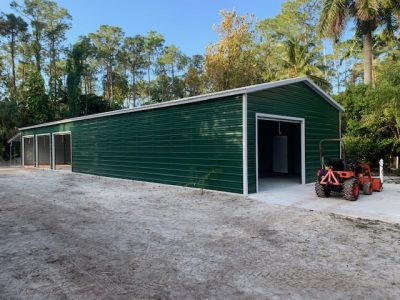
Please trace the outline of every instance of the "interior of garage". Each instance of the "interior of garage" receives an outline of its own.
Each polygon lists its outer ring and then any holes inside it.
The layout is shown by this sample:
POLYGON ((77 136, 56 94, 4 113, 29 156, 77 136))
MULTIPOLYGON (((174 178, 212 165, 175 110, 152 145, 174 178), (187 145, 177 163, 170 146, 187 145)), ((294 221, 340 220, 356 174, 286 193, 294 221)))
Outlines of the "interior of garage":
POLYGON ((24 166, 34 166, 35 159, 34 158, 34 140, 33 136, 31 137, 24 137, 23 140, 24 161, 24 166))
POLYGON ((264 120, 260 119, 258 122, 258 181, 258 192, 262 191, 279 188, 289 185, 297 184, 301 184, 301 124, 298 122, 292 122, 269 120, 264 120))
POLYGON ((50 165, 51 160, 50 151, 51 151, 50 144, 50 135, 43 135, 39 136, 40 135, 36 136, 37 140, 37 167, 42 168, 51 168, 51 163, 50 165))
POLYGON ((72 159, 71 154, 71 135, 69 134, 55 134, 54 137, 54 169, 59 170, 70 170, 71 168, 71 163, 72 159))

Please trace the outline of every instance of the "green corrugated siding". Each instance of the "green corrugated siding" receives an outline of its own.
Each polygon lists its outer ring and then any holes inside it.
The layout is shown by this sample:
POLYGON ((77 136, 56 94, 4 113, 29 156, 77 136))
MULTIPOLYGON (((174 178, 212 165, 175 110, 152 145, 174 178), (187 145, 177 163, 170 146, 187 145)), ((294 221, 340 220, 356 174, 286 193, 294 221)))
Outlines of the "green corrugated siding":
MULTIPOLYGON (((76 172, 178 185, 200 187, 231 192, 242 193, 242 95, 194 103, 91 119, 44 127, 24 131, 22 135, 64 131, 72 131, 72 169, 76 172)), ((319 163, 318 143, 323 138, 339 138, 339 112, 304 83, 298 83, 254 93, 248 95, 248 151, 249 193, 256 192, 255 113, 262 113, 305 118, 306 132, 306 182, 313 182, 319 163)), ((325 146, 325 156, 338 156, 339 148, 337 144, 331 143, 325 146)))
POLYGON ((24 131, 22 135, 61 131, 72 131, 73 164, 72 169, 76 172, 178 185, 200 187, 231 192, 242 193, 242 105, 241 96, 236 96, 189 104, 85 120, 24 131))
MULTIPOLYGON (((340 134, 339 129, 339 111, 333 107, 304 83, 297 83, 260 92, 253 93, 248 95, 248 169, 249 193, 256 193, 256 145, 255 141, 256 137, 255 116, 256 113, 261 113, 303 118, 305 119, 305 136, 306 183, 311 182, 315 180, 315 173, 319 166, 319 140, 326 138, 338 138, 340 134)), ((330 143, 324 145, 324 152, 326 156, 339 156, 339 148, 338 143, 330 143)))

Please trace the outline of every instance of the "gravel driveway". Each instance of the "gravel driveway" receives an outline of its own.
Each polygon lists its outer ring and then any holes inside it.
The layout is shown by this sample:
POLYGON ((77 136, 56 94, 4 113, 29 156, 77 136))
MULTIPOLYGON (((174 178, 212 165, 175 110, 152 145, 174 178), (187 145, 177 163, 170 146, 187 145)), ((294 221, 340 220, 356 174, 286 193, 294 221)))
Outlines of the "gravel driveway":
POLYGON ((0 299, 204 299, 297 299, 308 298, 331 299, 394 299, 400 296, 400 228, 398 224, 356 219, 321 212, 271 205, 237 195, 85 175, 50 171, 2 168, 0 174, 0 299))

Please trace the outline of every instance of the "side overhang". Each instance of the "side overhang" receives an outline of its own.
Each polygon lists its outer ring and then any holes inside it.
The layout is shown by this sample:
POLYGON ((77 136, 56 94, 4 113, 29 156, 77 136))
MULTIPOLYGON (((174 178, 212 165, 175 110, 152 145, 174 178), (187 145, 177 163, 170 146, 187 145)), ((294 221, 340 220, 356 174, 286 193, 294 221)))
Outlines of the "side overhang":
POLYGON ((7 141, 8 145, 9 144, 13 142, 17 139, 21 139, 21 134, 20 132, 18 133, 7 141))

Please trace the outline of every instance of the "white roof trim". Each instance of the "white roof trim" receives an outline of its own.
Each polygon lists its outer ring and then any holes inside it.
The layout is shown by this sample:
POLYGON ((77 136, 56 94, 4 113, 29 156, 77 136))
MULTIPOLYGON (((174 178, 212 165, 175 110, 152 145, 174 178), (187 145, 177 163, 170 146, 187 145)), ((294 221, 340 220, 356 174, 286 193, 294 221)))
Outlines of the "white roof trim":
POLYGON ((21 133, 17 133, 17 134, 8 140, 7 143, 11 143, 12 142, 19 137, 21 137, 21 133))
POLYGON ((330 96, 309 79, 306 77, 295 78, 272 82, 264 83, 250 86, 238 88, 212 93, 190 97, 159 103, 141 106, 143 107, 129 108, 101 113, 78 117, 51 122, 20 128, 20 130, 24 130, 60 124, 72 122, 103 117, 129 113, 140 111, 166 107, 186 104, 209 100, 222 97, 246 94, 269 89, 300 82, 304 82, 306 84, 316 92, 335 108, 340 111, 344 111, 344 108, 339 104, 330 96))

